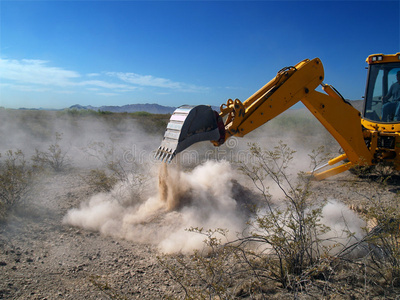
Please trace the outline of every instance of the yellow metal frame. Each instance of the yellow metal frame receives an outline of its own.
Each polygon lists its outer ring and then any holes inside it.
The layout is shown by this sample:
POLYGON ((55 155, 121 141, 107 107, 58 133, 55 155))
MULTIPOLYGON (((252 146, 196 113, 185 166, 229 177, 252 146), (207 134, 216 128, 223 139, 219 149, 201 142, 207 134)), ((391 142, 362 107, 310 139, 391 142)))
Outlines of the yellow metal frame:
POLYGON ((366 119, 362 119, 361 122, 362 126, 367 129, 370 130, 374 131, 393 132, 400 132, 400 123, 380 123, 376 122, 366 119))
POLYGON ((381 54, 383 53, 377 54, 373 54, 368 56, 366 60, 367 63, 370 64, 388 63, 393 62, 399 62, 400 60, 400 52, 399 52, 395 54, 381 54), (378 57, 381 57, 381 60, 378 59, 378 57), (374 56, 377 59, 375 60, 374 61, 374 56))
POLYGON ((221 117, 227 116, 225 123, 226 133, 226 139, 232 136, 243 136, 277 116, 298 102, 301 101, 332 135, 342 147, 346 154, 330 161, 327 165, 331 166, 347 158, 348 163, 335 167, 315 175, 316 179, 323 179, 347 170, 354 165, 371 165, 373 160, 373 155, 365 145, 360 113, 343 99, 328 85, 323 84, 324 74, 323 64, 318 57, 312 60, 305 60, 294 66, 278 72, 277 76, 258 91, 242 103, 238 99, 234 101, 229 99, 227 103, 221 106, 221 117), (314 90, 321 84, 325 94, 314 90))
MULTIPOLYGON (((361 122, 363 127, 370 130, 389 132, 400 132, 400 122, 394 123, 382 123, 371 121, 367 119, 362 119, 361 122)), ((367 63, 371 65, 374 64, 392 63, 396 62, 400 62, 400 52, 399 52, 395 54, 373 54, 368 56, 366 60, 367 63)))
MULTIPOLYGON (((316 171, 329 167, 331 168, 314 174, 316 179, 323 179, 347 170, 355 166, 369 166, 383 160, 391 162, 400 170, 400 165, 395 158, 400 156, 400 123, 377 123, 362 118, 360 112, 343 99, 331 86, 323 84, 324 74, 323 64, 318 57, 312 60, 306 59, 294 66, 283 69, 269 82, 245 101, 229 99, 226 104, 221 105, 221 115, 225 120, 226 139, 232 136, 242 137, 272 119, 300 101, 306 106, 309 110, 333 136, 344 150, 345 154, 338 156, 316 171), (395 137, 396 149, 385 149, 378 144, 378 139, 385 136, 395 137), (314 90, 321 84, 324 93, 314 90), (334 165, 348 159, 346 163, 336 166, 334 165)), ((400 53, 391 55, 377 54, 370 55, 367 59, 368 64, 376 64, 400 61, 400 53)), ((220 145, 216 141, 214 145, 220 145)))

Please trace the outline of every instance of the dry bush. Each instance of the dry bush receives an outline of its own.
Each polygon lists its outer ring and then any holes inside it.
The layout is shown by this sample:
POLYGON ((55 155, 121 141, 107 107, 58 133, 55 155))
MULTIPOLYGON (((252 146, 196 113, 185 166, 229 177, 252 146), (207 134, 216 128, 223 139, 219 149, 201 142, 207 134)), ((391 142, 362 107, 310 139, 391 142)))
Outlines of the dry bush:
POLYGON ((28 192, 33 179, 35 169, 28 165, 25 159, 23 152, 20 150, 15 151, 9 150, 2 156, 2 160, 0 162, 0 219, 4 219, 6 216, 9 210, 19 205, 24 204, 26 196, 28 192))
POLYGON ((111 191, 118 181, 118 179, 114 176, 105 170, 97 169, 94 169, 90 170, 89 174, 81 177, 95 192, 107 192, 111 191))
POLYGON ((242 262, 236 256, 235 248, 230 247, 226 239, 227 231, 222 229, 208 230, 204 230, 201 228, 192 228, 188 231, 203 235, 205 238, 204 242, 205 248, 201 251, 195 250, 192 256, 168 256, 166 255, 158 257, 159 262, 165 267, 169 274, 181 287, 185 294, 185 299, 232 299, 243 293, 240 280, 245 275, 243 279, 247 282, 248 278, 244 272, 248 272, 243 267, 242 262))
MULTIPOLYGON (((304 173, 299 173, 296 178, 291 178, 287 170, 292 161, 294 152, 286 145, 281 143, 272 150, 263 151, 259 146, 253 144, 250 150, 253 157, 253 164, 242 164, 242 169, 252 180, 254 184, 264 197, 264 205, 256 210, 254 219, 251 223, 250 235, 240 238, 241 245, 263 249, 263 255, 259 256, 258 251, 243 252, 252 270, 257 270, 257 276, 278 282, 285 288, 294 291, 298 291, 311 282, 314 276, 326 276, 325 272, 329 272, 329 265, 331 246, 327 246, 321 236, 329 232, 330 228, 321 223, 322 213, 324 202, 316 203, 311 200, 310 191, 311 176, 304 173), (278 187, 284 196, 277 205, 273 201, 273 197, 269 192, 268 184, 272 182, 278 187)), ((317 149, 311 156, 314 168, 319 164, 322 149, 317 149)))
POLYGON ((47 151, 40 151, 37 149, 35 149, 36 153, 32 158, 32 161, 36 164, 41 167, 48 167, 57 172, 65 170, 70 164, 70 160, 67 155, 67 151, 62 150, 60 144, 62 138, 62 134, 57 132, 56 131, 54 143, 49 146, 47 151))
MULTIPOLYGON (((129 199, 137 199, 142 197, 143 185, 149 178, 141 171, 145 166, 137 163, 126 154, 131 152, 120 147, 117 147, 111 140, 111 143, 107 144, 103 142, 93 142, 84 150, 88 155, 95 158, 101 162, 102 167, 91 170, 87 176, 82 177, 83 180, 96 191, 103 192, 108 192, 112 190, 118 195, 118 189, 120 189, 120 193, 126 194, 127 189, 130 194, 129 199)), ((125 201, 126 197, 116 197, 120 201, 125 201)))
MULTIPOLYGON (((310 176, 301 172, 296 178, 289 177, 287 169, 292 159, 293 151, 282 143, 272 150, 262 151, 258 146, 253 144, 250 150, 253 157, 252 163, 241 164, 242 169, 251 179, 264 198, 264 202, 253 208, 253 215, 246 230, 240 234, 235 241, 226 241, 226 231, 221 229, 207 230, 200 228, 191 229, 194 233, 205 235, 205 247, 203 251, 195 251, 190 258, 180 257, 174 260, 167 256, 160 257, 160 261, 168 270, 170 274, 181 286, 185 293, 187 299, 230 299, 238 297, 256 297, 267 298, 279 289, 281 293, 288 293, 295 299, 299 293, 306 292, 310 289, 321 289, 327 293, 333 290, 327 288, 336 258, 329 253, 337 245, 332 243, 327 244, 321 236, 331 230, 321 222, 323 203, 315 203, 310 200, 310 176), (284 195, 278 206, 267 186, 272 182, 278 186, 284 195)), ((318 164, 322 151, 318 150, 311 155, 314 165, 318 164)))
POLYGON ((163 134, 169 120, 170 116, 169 114, 153 114, 145 112, 136 112, 130 113, 124 112, 118 113, 106 111, 83 110, 73 109, 69 109, 57 112, 57 117, 62 118, 69 120, 75 120, 96 119, 107 125, 107 127, 111 129, 115 129, 119 131, 124 130, 127 124, 136 121, 146 133, 153 134, 163 134))
POLYGON ((366 267, 365 275, 372 284, 393 288, 400 288, 400 199, 398 189, 400 179, 397 171, 387 166, 378 165, 371 171, 367 173, 363 172, 361 175, 365 181, 370 182, 371 189, 359 189, 354 183, 349 186, 359 195, 361 200, 359 205, 362 209, 363 216, 368 222, 367 234, 361 242, 369 253, 360 261, 356 261, 356 263, 361 263, 366 267))

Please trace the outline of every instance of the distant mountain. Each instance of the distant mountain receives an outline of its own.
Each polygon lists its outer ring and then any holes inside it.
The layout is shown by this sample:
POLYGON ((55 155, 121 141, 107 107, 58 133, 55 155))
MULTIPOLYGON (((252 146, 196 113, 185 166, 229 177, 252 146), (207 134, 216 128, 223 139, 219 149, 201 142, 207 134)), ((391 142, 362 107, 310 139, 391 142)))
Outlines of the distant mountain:
MULTIPOLYGON (((70 107, 68 109, 87 110, 103 111, 116 112, 129 112, 127 113, 143 111, 154 114, 172 114, 177 107, 163 106, 158 104, 152 103, 154 104, 145 103, 147 104, 131 104, 120 106, 104 106, 98 107, 90 106, 84 106, 77 104, 70 107)), ((350 100, 346 99, 353 107, 362 112, 363 108, 364 100, 350 100)), ((219 111, 219 107, 215 106, 211 106, 213 110, 219 111)))
POLYGON ((77 104, 70 107, 68 109, 86 110, 90 110, 116 112, 120 113, 123 112, 127 112, 129 113, 142 111, 154 114, 172 114, 176 107, 164 106, 157 104, 151 104, 145 103, 147 104, 131 104, 120 106, 102 106, 98 107, 88 106, 84 106, 77 104))
POLYGON ((98 110, 98 108, 97 107, 89 106, 91 105, 87 106, 83 106, 78 104, 74 104, 76 105, 71 105, 73 106, 69 107, 69 109, 84 110, 98 110))

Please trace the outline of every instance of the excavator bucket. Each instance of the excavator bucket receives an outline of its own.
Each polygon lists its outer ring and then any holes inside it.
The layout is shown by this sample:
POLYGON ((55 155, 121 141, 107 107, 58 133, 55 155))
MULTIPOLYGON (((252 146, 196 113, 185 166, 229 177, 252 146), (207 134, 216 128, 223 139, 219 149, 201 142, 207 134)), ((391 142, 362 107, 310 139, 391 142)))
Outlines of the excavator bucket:
POLYGON ((175 155, 197 142, 209 140, 219 140, 220 134, 217 123, 218 115, 210 106, 204 105, 193 106, 183 105, 176 109, 171 116, 161 144, 156 153, 155 158, 168 163, 175 157, 175 155))

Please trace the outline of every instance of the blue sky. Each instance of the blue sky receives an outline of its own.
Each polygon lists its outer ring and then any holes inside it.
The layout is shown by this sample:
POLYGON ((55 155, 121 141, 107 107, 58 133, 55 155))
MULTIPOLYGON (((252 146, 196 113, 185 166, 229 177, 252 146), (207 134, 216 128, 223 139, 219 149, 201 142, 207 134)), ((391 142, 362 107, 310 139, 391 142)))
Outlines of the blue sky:
POLYGON ((203 104, 220 105, 230 98, 238 98, 243 101, 276 75, 277 71, 286 66, 293 65, 306 58, 320 57, 325 66, 325 82, 333 85, 346 98, 355 100, 363 97, 366 79, 365 60, 369 54, 378 53, 390 54, 400 52, 400 1, 8 1, 0 0, 0 106, 11 108, 64 108, 76 104, 97 106, 106 105, 122 105, 136 103, 156 103, 169 106, 178 106, 184 104, 203 104))

